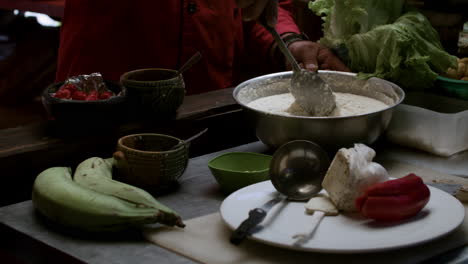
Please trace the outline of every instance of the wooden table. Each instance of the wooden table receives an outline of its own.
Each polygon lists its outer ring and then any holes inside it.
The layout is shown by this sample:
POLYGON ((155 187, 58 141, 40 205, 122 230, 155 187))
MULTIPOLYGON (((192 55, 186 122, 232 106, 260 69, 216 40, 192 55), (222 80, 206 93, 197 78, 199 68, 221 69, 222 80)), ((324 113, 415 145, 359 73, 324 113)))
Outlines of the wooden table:
POLYGON ((87 128, 82 131, 70 131, 62 127, 56 127, 54 122, 43 122, 15 128, 0 130, 0 171, 9 177, 3 177, 3 182, 0 186, 0 206, 26 200, 30 198, 32 182, 41 171, 52 166, 74 166, 84 159, 94 156, 111 156, 118 138, 127 134, 142 132, 154 132, 170 134, 182 138, 187 138, 205 128, 210 128, 206 134, 191 143, 191 156, 193 157, 256 140, 254 131, 245 120, 243 113, 232 97, 232 89, 225 89, 197 95, 187 96, 174 119, 162 121, 156 120, 141 122, 125 122, 114 128, 104 131, 96 131, 91 128, 87 128))
MULTIPOLYGON (((189 260, 144 241, 141 237, 126 237, 106 239, 96 239, 78 238, 49 229, 34 212, 31 201, 27 201, 0 208, 0 230, 3 230, 0 244, 7 252, 25 263, 80 263, 79 261, 90 263, 194 263, 189 260), (7 241, 16 241, 13 244, 7 241)), ((197 157, 190 160, 186 171, 180 180, 180 188, 175 192, 162 196, 157 197, 157 199, 177 211, 183 219, 187 219, 212 213, 218 210, 220 203, 225 197, 209 171, 207 161, 225 151, 242 151, 263 152, 267 150, 266 146, 259 142, 253 143, 197 157)))
MULTIPOLYGON (((140 237, 127 237, 116 240, 97 240, 82 238, 74 238, 48 228, 35 214, 30 200, 31 184, 37 174, 45 168, 60 165, 72 166, 92 155, 102 156, 109 155, 114 150, 116 139, 123 134, 139 131, 164 131, 187 137, 202 128, 209 127, 208 134, 193 142, 194 153, 185 174, 181 177, 181 188, 177 191, 157 198, 180 213, 184 219, 205 215, 217 211, 224 197, 206 165, 208 160, 222 152, 231 151, 242 151, 265 152, 267 147, 255 139, 253 128, 247 123, 240 106, 235 103, 232 96, 233 89, 226 89, 187 97, 174 120, 158 123, 124 123, 111 133, 99 133, 88 135, 77 135, 70 137, 50 134, 50 122, 0 131, 0 168, 3 178, 0 192, 3 202, 8 201, 10 205, 0 208, 0 261, 5 260, 15 263, 132 263, 191 263, 189 260, 146 242, 140 237)), ((379 158, 408 162, 442 171, 451 166, 452 159, 444 160, 423 153, 391 146, 380 146, 386 153, 379 158)), ((468 249, 462 248, 463 257, 468 254, 468 249)), ((468 164, 465 164, 461 170, 468 171, 468 164)), ((466 151, 460 158, 468 156, 466 151)))
MULTIPOLYGON (((48 225, 34 212, 31 201, 27 201, 0 208, 0 230, 2 234, 0 241, 3 249, 13 258, 17 258, 20 263, 137 263, 141 264, 150 263, 172 263, 185 264, 194 262, 190 260, 147 242, 138 235, 130 235, 110 238, 106 237, 94 238, 74 236, 57 230, 52 226, 48 225)), ((217 152, 211 153, 191 159, 186 171, 180 180, 180 188, 176 191, 162 196, 158 196, 157 199, 176 210, 186 220, 191 218, 210 214, 216 212, 225 196, 209 171, 207 164, 209 160, 225 152, 234 151, 245 151, 262 153, 269 152, 268 148, 260 142, 253 142, 217 152)), ((425 264, 438 263, 459 263, 460 258, 467 260, 468 256, 468 248, 464 247, 441 258, 437 258, 425 264)))

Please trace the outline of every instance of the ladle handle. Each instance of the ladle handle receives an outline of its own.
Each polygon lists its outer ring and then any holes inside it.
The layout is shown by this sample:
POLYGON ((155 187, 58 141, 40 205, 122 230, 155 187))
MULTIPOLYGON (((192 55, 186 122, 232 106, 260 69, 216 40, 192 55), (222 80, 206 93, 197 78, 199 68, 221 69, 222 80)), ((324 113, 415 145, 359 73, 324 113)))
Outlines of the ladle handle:
POLYGON ((271 33, 277 45, 288 61, 291 65, 293 69, 293 71, 298 72, 302 71, 301 70, 301 69, 295 58, 293 56, 280 36, 276 30, 276 29, 265 24, 263 26, 271 33))
POLYGON ((178 75, 181 74, 191 67, 201 59, 202 57, 201 53, 198 50, 189 60, 185 62, 185 64, 177 71, 178 75))
POLYGON ((311 239, 315 232, 318 226, 324 217, 325 216, 325 212, 321 211, 315 211, 313 215, 311 220, 308 225, 312 227, 311 228, 307 233, 299 233, 292 236, 293 239, 297 239, 294 245, 299 246, 301 246, 306 243, 311 239))

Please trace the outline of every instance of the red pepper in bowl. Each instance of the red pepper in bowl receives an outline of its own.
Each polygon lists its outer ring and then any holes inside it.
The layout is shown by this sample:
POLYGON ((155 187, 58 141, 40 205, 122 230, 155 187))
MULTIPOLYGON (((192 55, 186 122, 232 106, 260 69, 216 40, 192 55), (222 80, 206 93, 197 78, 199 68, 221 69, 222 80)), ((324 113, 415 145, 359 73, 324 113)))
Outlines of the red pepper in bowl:
POLYGON ((85 92, 81 91, 75 91, 72 95, 72 99, 75 100, 85 100, 87 96, 87 94, 85 92))
POLYGON ((71 91, 70 91, 66 89, 60 89, 55 93, 54 97, 59 98, 65 99, 69 99, 73 96, 72 95, 71 91))
POLYGON ((89 75, 80 75, 71 77, 64 83, 60 86, 56 93, 50 96, 58 98, 65 99, 69 99, 83 101, 92 101, 103 100, 111 98, 114 94, 106 85, 100 73, 94 73, 89 75))
POLYGON ((78 90, 78 87, 76 85, 69 83, 67 83, 63 85, 60 89, 60 90, 63 89, 69 90, 72 94, 78 90))
POLYGON ((396 221, 403 220, 416 215, 420 211, 422 210, 429 200, 430 196, 430 192, 428 187, 424 183, 420 177, 414 174, 410 174, 402 178, 383 182, 370 186, 364 193, 355 200, 356 207, 361 214, 366 217, 381 221, 396 221))
POLYGON ((103 91, 105 92, 100 93, 98 97, 100 99, 107 99, 111 97, 112 97, 113 93, 112 95, 112 92, 108 91, 103 91))

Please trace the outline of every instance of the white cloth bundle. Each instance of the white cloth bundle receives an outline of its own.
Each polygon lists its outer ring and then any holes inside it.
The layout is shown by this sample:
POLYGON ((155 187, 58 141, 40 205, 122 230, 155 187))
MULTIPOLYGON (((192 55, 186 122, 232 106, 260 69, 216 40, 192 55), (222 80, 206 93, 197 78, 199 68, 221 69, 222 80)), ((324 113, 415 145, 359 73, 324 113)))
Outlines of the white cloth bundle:
POLYGON ((447 157, 457 153, 468 149, 468 110, 455 113, 442 113, 411 105, 401 104, 394 109, 392 119, 386 133, 386 138, 391 142, 404 146, 416 148, 425 151, 441 156, 447 157))

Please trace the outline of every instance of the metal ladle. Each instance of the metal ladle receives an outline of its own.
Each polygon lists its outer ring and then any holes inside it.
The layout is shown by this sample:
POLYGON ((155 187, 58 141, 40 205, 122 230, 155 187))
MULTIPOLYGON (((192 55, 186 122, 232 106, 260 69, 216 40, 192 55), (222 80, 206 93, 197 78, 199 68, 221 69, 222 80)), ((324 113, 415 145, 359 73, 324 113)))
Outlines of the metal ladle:
POLYGON ((291 200, 308 200, 322 190, 322 181, 331 162, 327 153, 319 146, 311 141, 303 140, 294 140, 283 145, 275 151, 270 164, 270 178, 273 185, 278 192, 284 195, 291 200))
POLYGON ((234 231, 230 238, 231 243, 238 245, 247 236, 251 234, 256 226, 263 221, 270 209, 274 207, 277 203, 284 201, 285 199, 294 200, 305 200, 310 198, 320 192, 322 188, 321 184, 330 163, 327 153, 317 145, 312 142, 304 140, 296 140, 285 144, 276 150, 270 163, 269 174, 270 172, 270 179, 277 192, 274 197, 262 205, 249 211, 249 217, 242 222, 234 231))
POLYGON ((269 26, 263 23, 263 25, 272 35, 279 48, 293 68, 293 75, 291 81, 291 87, 289 90, 294 97, 296 102, 300 107, 311 115, 316 116, 326 116, 332 112, 336 107, 335 98, 330 87, 316 72, 312 72, 301 68, 281 38, 275 28, 269 26))

